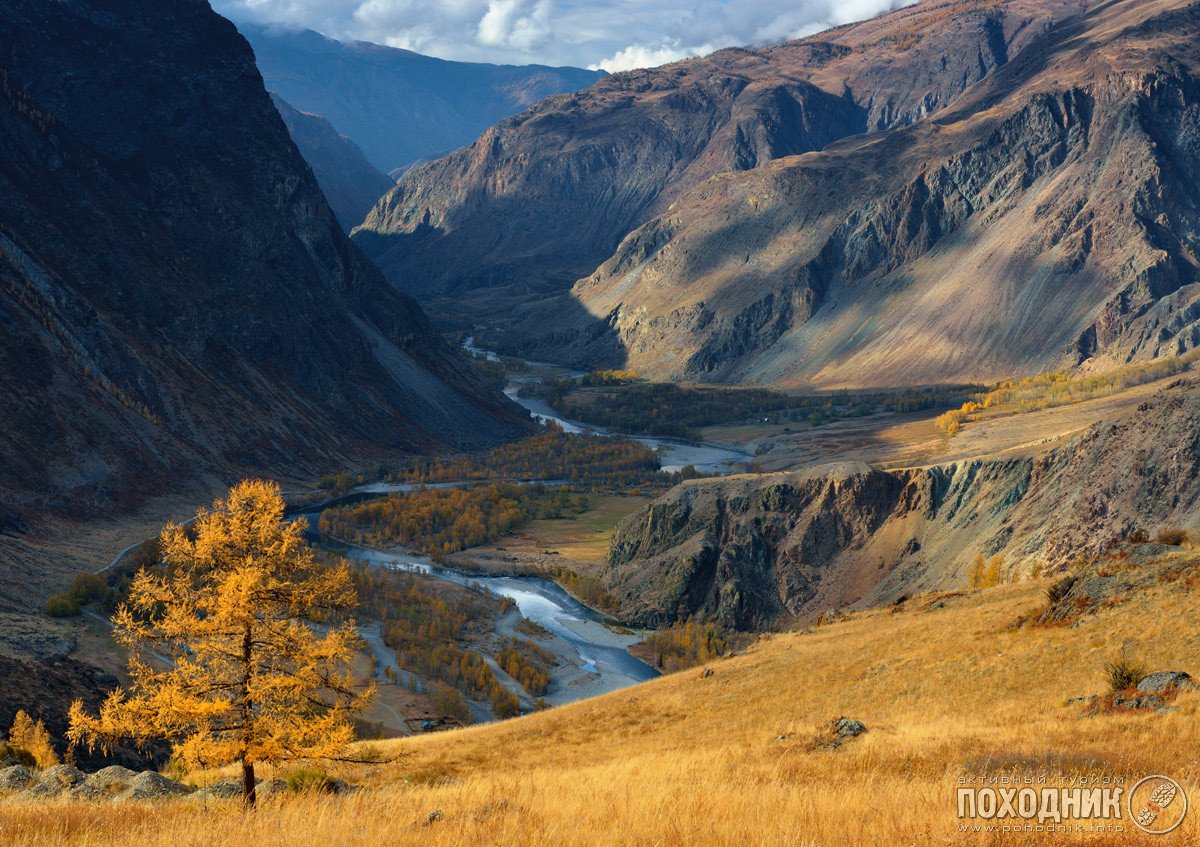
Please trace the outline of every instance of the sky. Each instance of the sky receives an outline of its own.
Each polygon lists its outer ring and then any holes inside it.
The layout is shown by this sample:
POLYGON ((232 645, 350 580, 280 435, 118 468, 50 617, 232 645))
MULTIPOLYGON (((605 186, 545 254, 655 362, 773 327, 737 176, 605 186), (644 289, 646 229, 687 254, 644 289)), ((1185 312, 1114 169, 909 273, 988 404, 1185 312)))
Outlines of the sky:
POLYGON ((447 59, 508 64, 571 65, 617 71, 653 66, 731 46, 759 46, 797 38, 837 25, 867 18, 917 0, 211 0, 215 10, 235 20, 313 29, 335 39, 371 41, 447 59))

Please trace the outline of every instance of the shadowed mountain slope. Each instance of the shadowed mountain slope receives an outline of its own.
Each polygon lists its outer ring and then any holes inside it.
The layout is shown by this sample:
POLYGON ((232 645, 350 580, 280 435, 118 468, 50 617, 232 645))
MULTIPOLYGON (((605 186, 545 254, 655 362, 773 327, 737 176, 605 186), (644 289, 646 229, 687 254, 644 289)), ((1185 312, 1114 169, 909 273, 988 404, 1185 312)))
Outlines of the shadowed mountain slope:
POLYGON ((344 229, 349 230, 358 224, 379 199, 396 183, 371 165, 354 142, 340 132, 324 117, 297 110, 277 95, 272 93, 272 101, 283 119, 291 137, 302 155, 311 167, 323 193, 344 229))
POLYGON ((0 346, 0 488, 5 531, 21 534, 42 511, 86 517, 135 508, 142 497, 183 486, 207 474, 223 479, 250 472, 307 474, 414 450, 487 444, 522 430, 521 412, 479 381, 474 370, 440 340, 415 302, 395 291, 345 237, 265 91, 249 46, 204 0, 149 4, 127 0, 15 0, 0 8, 0 148, 0 319, 5 327, 0 346))
POLYGON ((604 76, 603 72, 567 67, 497 65, 449 61, 391 47, 362 42, 339 42, 309 30, 291 31, 274 27, 238 24, 252 46, 267 87, 301 110, 325 116, 338 130, 353 139, 375 167, 386 174, 472 142, 488 125, 522 110, 546 96, 584 88, 604 76))

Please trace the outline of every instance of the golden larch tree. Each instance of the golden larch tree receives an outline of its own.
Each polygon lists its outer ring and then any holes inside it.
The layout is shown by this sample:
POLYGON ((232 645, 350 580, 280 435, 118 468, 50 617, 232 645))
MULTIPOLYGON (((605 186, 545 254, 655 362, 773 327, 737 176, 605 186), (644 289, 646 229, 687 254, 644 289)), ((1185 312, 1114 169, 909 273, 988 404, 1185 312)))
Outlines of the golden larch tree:
POLYGON ((88 715, 79 701, 70 708, 70 741, 105 748, 124 740, 140 745, 159 738, 173 742, 176 754, 190 767, 211 767, 237 762, 242 766, 244 802, 252 806, 256 801, 254 767, 259 762, 276 764, 290 759, 334 757, 353 739, 352 715, 366 706, 374 688, 356 688, 349 665, 359 639, 353 620, 332 621, 357 605, 352 577, 344 564, 332 568, 317 563, 303 538, 304 520, 284 522, 284 504, 277 484, 244 480, 209 511, 200 511, 191 530, 168 524, 161 536, 162 569, 142 569, 132 582, 129 599, 113 616, 117 641, 130 648, 130 688, 112 692, 96 716, 88 715), (148 653, 171 659, 167 669, 156 670, 143 655, 148 653))
POLYGON ((39 769, 49 768, 60 763, 59 758, 53 747, 49 733, 41 719, 36 722, 23 710, 19 710, 16 714, 8 736, 8 744, 12 747, 22 750, 32 756, 39 769))

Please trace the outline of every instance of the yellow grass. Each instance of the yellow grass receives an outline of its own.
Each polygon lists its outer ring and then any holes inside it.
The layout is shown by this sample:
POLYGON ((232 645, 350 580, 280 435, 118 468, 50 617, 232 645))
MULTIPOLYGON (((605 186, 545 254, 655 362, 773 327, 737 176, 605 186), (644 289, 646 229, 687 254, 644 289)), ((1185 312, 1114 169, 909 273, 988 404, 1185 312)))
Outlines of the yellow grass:
POLYGON ((1200 734, 1196 695, 1181 695, 1176 713, 1086 717, 1066 698, 1104 690, 1103 662, 1124 652, 1154 668, 1197 671, 1195 598, 1174 585, 1102 612, 1080 627, 1013 630, 1006 625, 1043 605, 1042 586, 1027 583, 949 597, 941 609, 925 610, 926 601, 910 601, 904 612, 877 611, 816 630, 767 638, 743 656, 714 663, 711 676, 692 670, 614 694, 497 725, 379 744, 400 760, 382 765, 345 767, 367 790, 348 796, 273 799, 249 817, 231 803, 126 804, 102 809, 70 802, 0 804, 0 832, 12 847, 117 844, 225 845, 425 845, 835 845, 1074 843, 1105 844, 1193 844, 1200 838, 1200 815, 1194 812, 1177 833, 1164 839, 1125 833, 1051 836, 959 833, 954 800, 959 775, 989 772, 1059 775, 1165 773, 1178 779, 1200 801, 1200 734), (841 714, 861 719, 870 731, 838 751, 812 751, 810 741, 820 725, 841 714))
POLYGON ((513 535, 485 548, 491 550, 501 546, 511 553, 536 553, 543 550, 554 550, 563 557, 577 562, 594 563, 604 560, 608 552, 611 540, 620 521, 649 502, 649 498, 630 496, 600 495, 588 495, 589 509, 581 514, 557 519, 545 519, 535 520, 513 535))

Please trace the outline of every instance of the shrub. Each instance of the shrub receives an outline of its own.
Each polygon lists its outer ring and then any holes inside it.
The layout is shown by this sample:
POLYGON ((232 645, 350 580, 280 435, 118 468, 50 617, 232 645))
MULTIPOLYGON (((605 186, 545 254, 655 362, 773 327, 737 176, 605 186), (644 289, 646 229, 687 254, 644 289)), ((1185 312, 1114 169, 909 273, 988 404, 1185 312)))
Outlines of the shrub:
POLYGON ((52 596, 47 600, 46 607, 47 614, 52 617, 63 618, 78 615, 80 607, 78 601, 69 594, 58 594, 52 596))
POLYGON ((520 714, 520 702, 516 696, 506 691, 496 692, 491 703, 493 711, 497 718, 504 719, 514 717, 520 714))
POLYGON ((14 747, 3 741, 0 741, 0 768, 6 767, 12 765, 20 765, 30 769, 37 769, 37 762, 33 755, 27 751, 18 747, 14 747))
POLYGON ((82 604, 84 604, 103 597, 107 589, 105 581, 96 573, 79 573, 73 579, 69 594, 82 604))
POLYGON ((431 694, 432 708, 439 717, 455 718, 464 724, 470 721, 470 709, 463 695, 457 689, 442 683, 434 683, 431 694))
POLYGON ((1189 541, 1189 534, 1187 530, 1177 527, 1168 527, 1160 530, 1155 537, 1155 541, 1160 544, 1175 546, 1183 546, 1189 541))
POLYGON ((1105 665, 1105 672, 1109 682, 1110 689, 1115 693, 1122 692, 1134 687, 1146 674, 1145 666, 1134 660, 1122 657, 1110 662, 1105 665))
POLYGON ((1132 545, 1135 545, 1147 543, 1150 539, 1149 535, 1144 529, 1135 529, 1130 532, 1127 538, 1127 542, 1132 545))
POLYGON ((1048 601, 1051 606, 1055 605, 1059 602, 1066 596, 1077 581, 1077 576, 1071 575, 1064 578, 1054 583, 1046 589, 1046 596, 1048 601))
POLYGON ((315 769, 301 768, 286 774, 285 782, 289 791, 299 793, 333 793, 335 782, 326 772, 315 769))

